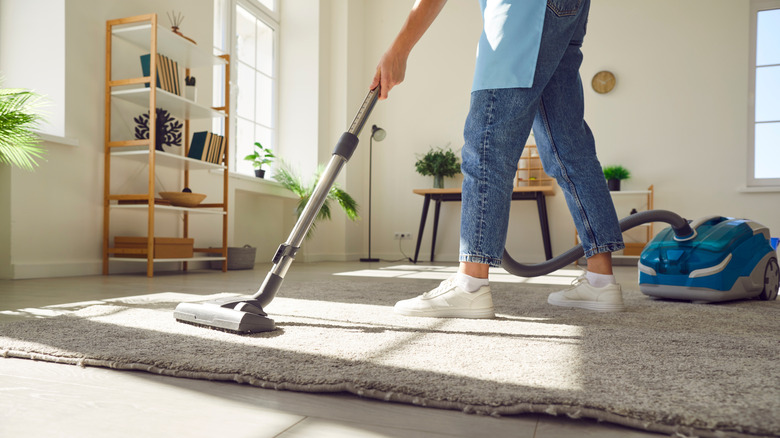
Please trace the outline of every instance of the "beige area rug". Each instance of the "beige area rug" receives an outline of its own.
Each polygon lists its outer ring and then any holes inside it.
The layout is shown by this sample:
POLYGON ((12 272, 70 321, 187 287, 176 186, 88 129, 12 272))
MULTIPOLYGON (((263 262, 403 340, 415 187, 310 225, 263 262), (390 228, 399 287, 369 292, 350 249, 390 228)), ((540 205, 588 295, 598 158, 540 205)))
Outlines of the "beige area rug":
POLYGON ((242 336, 176 323, 171 312, 178 302, 204 300, 203 296, 169 293, 48 308, 63 315, 17 321, 0 326, 0 356, 149 372, 178 377, 231 381, 272 389, 311 392, 346 392, 375 399, 489 415, 537 413, 596 419, 651 431, 688 436, 780 436, 780 339, 777 328, 780 302, 744 301, 713 306, 650 300, 636 291, 626 291, 627 313, 606 314, 547 306, 546 295, 559 286, 494 282, 493 288, 498 317, 492 320, 474 320, 411 318, 393 315, 392 303, 434 287, 438 281, 334 276, 330 282, 288 283, 267 309, 280 328, 275 332, 242 336))

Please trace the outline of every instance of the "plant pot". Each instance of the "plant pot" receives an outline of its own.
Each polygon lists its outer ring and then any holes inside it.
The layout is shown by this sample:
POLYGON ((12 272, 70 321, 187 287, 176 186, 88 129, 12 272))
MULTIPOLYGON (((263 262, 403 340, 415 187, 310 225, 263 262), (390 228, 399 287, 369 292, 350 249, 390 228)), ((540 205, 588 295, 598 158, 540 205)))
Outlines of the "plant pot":
POLYGON ((607 180, 609 190, 612 191, 620 191, 620 188, 621 180, 617 179, 611 179, 607 180))
POLYGON ((436 188, 444 188, 444 176, 442 175, 434 175, 434 180, 433 187, 436 188))
POLYGON ((265 170, 263 169, 255 169, 255 174, 257 178, 264 178, 265 172, 265 170))
POLYGON ((197 99, 197 90, 195 86, 191 86, 187 85, 184 90, 185 94, 185 98, 191 101, 195 102, 197 99))

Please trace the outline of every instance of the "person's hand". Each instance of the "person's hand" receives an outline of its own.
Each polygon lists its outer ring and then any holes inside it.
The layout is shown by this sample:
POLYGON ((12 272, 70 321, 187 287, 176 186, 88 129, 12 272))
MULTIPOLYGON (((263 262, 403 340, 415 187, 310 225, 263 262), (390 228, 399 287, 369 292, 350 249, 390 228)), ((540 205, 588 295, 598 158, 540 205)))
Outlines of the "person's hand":
POLYGON ((373 80, 370 89, 372 90, 380 86, 379 100, 383 100, 387 98, 390 90, 404 80, 408 57, 413 47, 426 31, 442 9, 447 0, 416 0, 414 5, 407 19, 398 35, 386 53, 381 57, 373 80))
POLYGON ((380 92, 379 99, 383 100, 387 98, 390 90, 395 86, 399 84, 404 80, 407 63, 408 55, 392 47, 381 57, 377 67, 376 72, 370 87, 368 88, 373 89, 380 85, 380 92))

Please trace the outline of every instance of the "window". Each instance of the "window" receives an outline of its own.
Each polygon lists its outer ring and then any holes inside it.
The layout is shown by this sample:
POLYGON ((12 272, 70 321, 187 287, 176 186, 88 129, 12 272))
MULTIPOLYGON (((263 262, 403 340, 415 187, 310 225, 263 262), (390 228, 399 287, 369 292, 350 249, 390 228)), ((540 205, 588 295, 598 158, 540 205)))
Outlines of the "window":
POLYGON ((66 73, 65 42, 66 8, 64 0, 39 0, 26 2, 16 1, 0 1, 0 80, 0 87, 28 89, 45 96, 40 109, 46 119, 40 126, 39 132, 57 137, 66 137, 66 114, 65 97, 66 73))
POLYGON ((780 186, 780 0, 754 0, 751 4, 751 34, 750 113, 751 125, 748 130, 749 135, 748 186, 780 186))
MULTIPOLYGON (((278 61, 278 0, 217 0, 215 4, 215 27, 214 37, 215 49, 231 53, 231 132, 232 144, 230 170, 240 174, 254 175, 254 167, 242 158, 251 153, 255 142, 259 142, 264 146, 276 151, 277 139, 277 120, 278 61)), ((221 89, 216 83, 224 80, 223 73, 214 71, 215 90, 221 89)), ((214 99, 223 99, 220 95, 214 99)))

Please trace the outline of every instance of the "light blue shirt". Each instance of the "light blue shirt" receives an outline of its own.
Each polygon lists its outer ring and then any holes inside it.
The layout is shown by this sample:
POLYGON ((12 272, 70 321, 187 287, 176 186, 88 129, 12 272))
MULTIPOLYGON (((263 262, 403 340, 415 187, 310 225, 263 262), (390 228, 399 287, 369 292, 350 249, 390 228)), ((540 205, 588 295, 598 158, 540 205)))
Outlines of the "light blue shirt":
POLYGON ((533 82, 543 28, 546 0, 479 0, 483 18, 483 30, 477 50, 477 58, 472 90, 504 88, 530 88, 533 82))

